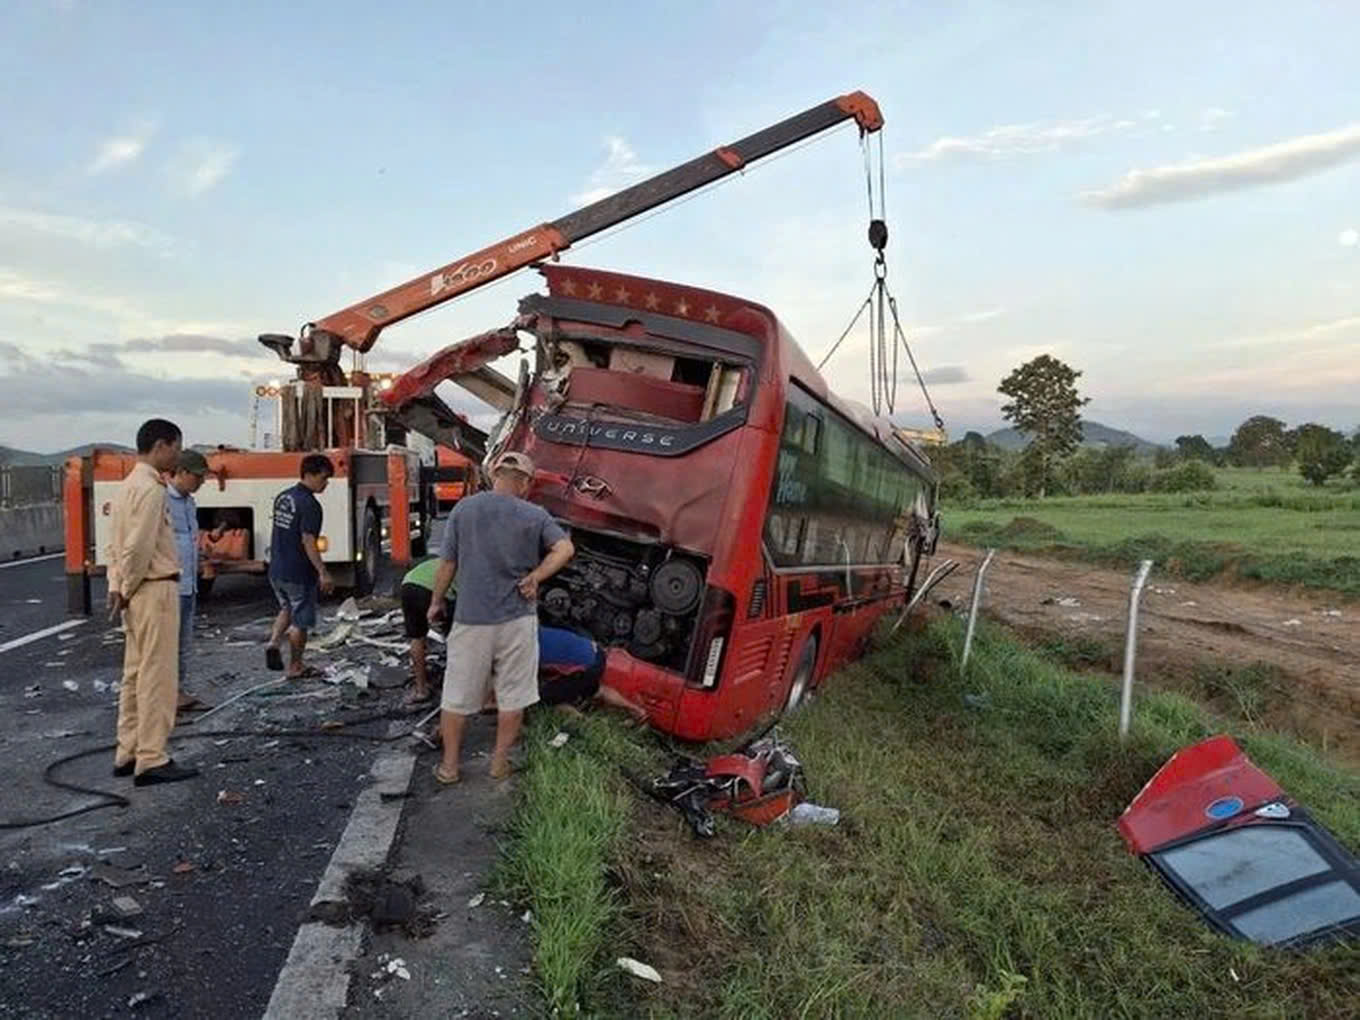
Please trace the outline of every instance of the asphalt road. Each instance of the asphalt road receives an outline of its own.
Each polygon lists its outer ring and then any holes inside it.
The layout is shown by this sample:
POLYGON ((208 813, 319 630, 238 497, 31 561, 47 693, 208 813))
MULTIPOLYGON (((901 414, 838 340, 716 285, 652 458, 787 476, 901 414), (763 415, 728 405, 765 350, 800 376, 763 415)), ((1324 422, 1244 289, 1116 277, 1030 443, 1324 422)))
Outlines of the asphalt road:
MULTIPOLYGON (((135 1000, 138 1017, 259 1017, 380 743, 321 733, 322 720, 358 721, 398 708, 399 690, 368 691, 316 682, 242 699, 205 722, 218 736, 192 738, 194 726, 178 726, 174 755, 203 769, 200 779, 171 786, 135 789, 130 779, 111 778, 113 732, 122 643, 101 615, 61 632, 0 653, 0 751, 7 768, 0 790, 0 1017, 126 1016, 135 1000), (43 781, 43 771, 55 760, 89 749, 97 752, 58 768, 59 779, 117 792, 132 802, 45 824, 12 827, 101 802, 97 796, 60 790, 43 781), (108 865, 129 870, 137 884, 114 889, 97 876, 108 865), (296 729, 305 736, 258 737, 243 733, 264 728, 296 729), (131 896, 141 912, 121 918, 113 900, 131 896), (239 803, 219 802, 219 790, 242 795, 239 803)), ((190 687, 213 705, 270 678, 257 642, 274 605, 263 580, 225 577, 201 610, 190 687)), ((0 569, 0 645, 67 621, 61 558, 0 569)), ((342 733, 387 734, 391 718, 350 725, 342 733)), ((372 662, 382 653, 344 650, 329 657, 372 662)), ((386 669, 385 683, 399 683, 402 670, 386 669)))

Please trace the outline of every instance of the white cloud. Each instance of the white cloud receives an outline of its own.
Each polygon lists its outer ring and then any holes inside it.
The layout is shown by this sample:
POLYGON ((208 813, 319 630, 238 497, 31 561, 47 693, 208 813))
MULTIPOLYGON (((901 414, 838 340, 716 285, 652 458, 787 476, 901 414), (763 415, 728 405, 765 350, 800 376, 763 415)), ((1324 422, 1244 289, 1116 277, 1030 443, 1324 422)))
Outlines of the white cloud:
POLYGON ((611 136, 605 139, 607 155, 603 164, 590 174, 585 190, 570 197, 575 206, 584 206, 600 200, 646 177, 654 172, 652 168, 640 162, 636 153, 626 140, 617 136, 611 136))
POLYGON ((1278 349, 1282 359, 1288 358, 1290 348, 1303 344, 1320 342, 1329 343, 1338 338, 1353 337, 1360 341, 1360 316, 1349 316, 1338 319, 1234 338, 1214 344, 1214 348, 1235 348, 1268 347, 1278 349))
POLYGON ((1000 125, 973 136, 942 136, 918 151, 896 156, 896 163, 899 168, 953 158, 998 159, 1053 151, 1087 139, 1115 132, 1124 132, 1137 125, 1128 120, 1117 120, 1107 113, 1088 118, 1075 120, 1000 125))
POLYGON ((1340 245, 1344 247, 1356 247, 1360 242, 1360 230, 1353 228, 1348 228, 1341 231, 1338 235, 1337 240, 1340 245))
POLYGON ((1199 123, 1200 130, 1206 132, 1214 132, 1226 120, 1235 115, 1230 111, 1217 106, 1204 109, 1200 114, 1199 123))
POLYGON ((148 120, 138 121, 129 132, 106 139, 101 143, 94 158, 87 168, 87 174, 96 175, 122 167, 135 161, 141 156, 156 129, 155 122, 148 120))
POLYGON ((1105 209, 1134 208, 1164 203, 1202 198, 1229 191, 1293 180, 1337 166, 1360 156, 1360 122, 1333 131, 1293 138, 1281 142, 1220 157, 1189 161, 1145 170, 1135 169, 1107 188, 1083 193, 1080 198, 1087 204, 1105 209))
POLYGON ((226 143, 205 139, 194 139, 184 144, 166 170, 176 191, 190 198, 198 197, 215 187, 232 171, 239 155, 239 149, 226 143))
POLYGON ((0 206, 0 228, 13 227, 26 231, 74 241, 97 249, 107 249, 125 246, 143 247, 168 255, 174 244, 169 236, 148 226, 130 221, 100 220, 0 206))

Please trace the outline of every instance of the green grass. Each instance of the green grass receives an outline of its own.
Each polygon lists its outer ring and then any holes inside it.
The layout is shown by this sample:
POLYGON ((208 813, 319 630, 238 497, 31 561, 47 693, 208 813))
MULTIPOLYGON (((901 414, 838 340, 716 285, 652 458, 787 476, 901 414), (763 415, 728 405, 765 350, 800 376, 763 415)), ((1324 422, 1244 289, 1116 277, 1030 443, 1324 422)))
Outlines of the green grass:
MULTIPOLYGON (((548 731, 537 730, 506 867, 534 904, 537 960, 550 1004, 595 1015, 675 1017, 1209 1017, 1281 1018, 1352 1016, 1360 993, 1360 945, 1281 954, 1217 936, 1174 899, 1124 847, 1113 824, 1128 801, 1174 750, 1218 731, 1221 725, 1196 703, 1175 693, 1141 693, 1128 746, 1115 739, 1117 699, 1109 679, 1070 671, 990 625, 981 629, 967 679, 956 670, 961 634, 955 620, 943 619, 840 673, 820 698, 782 727, 808 769, 811 799, 843 809, 843 825, 833 829, 749 829, 731 822, 711 841, 694 840, 677 816, 631 792, 608 759, 647 752, 598 719, 569 755, 542 748, 548 731), (662 969, 667 983, 647 987, 610 969, 616 955, 632 955, 662 969)), ((1250 754, 1351 847, 1360 846, 1360 778, 1291 740, 1246 728, 1238 737, 1250 754)), ((1219 678, 1251 694, 1251 679, 1219 678)))
POLYGON ((1323 588, 1360 596, 1360 489, 1343 480, 1318 489, 1282 470, 1220 469, 1217 474, 1221 486, 1212 492, 1120 494, 1027 500, 981 500, 955 511, 946 507, 946 537, 970 543, 1034 551, 1048 551, 1110 565, 1129 566, 1146 557, 1156 561, 1159 572, 1198 581, 1229 574, 1265 582, 1323 588))

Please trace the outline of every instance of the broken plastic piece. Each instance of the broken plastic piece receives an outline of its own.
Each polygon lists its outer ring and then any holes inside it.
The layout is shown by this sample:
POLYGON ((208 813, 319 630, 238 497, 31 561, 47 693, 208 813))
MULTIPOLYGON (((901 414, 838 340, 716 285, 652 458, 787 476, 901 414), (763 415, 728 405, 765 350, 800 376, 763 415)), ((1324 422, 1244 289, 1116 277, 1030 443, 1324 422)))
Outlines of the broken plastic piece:
POLYGON ((565 731, 559 731, 549 742, 549 746, 553 748, 561 748, 569 741, 570 735, 565 731))
POLYGON ((662 976, 655 968, 629 957, 619 957, 616 962, 618 967, 628 973, 639 978, 658 984, 662 983, 662 976))
POLYGON ((790 823, 796 825, 823 825, 834 826, 839 822, 840 813, 838 809, 826 807, 807 802, 803 802, 796 805, 789 814, 790 823))

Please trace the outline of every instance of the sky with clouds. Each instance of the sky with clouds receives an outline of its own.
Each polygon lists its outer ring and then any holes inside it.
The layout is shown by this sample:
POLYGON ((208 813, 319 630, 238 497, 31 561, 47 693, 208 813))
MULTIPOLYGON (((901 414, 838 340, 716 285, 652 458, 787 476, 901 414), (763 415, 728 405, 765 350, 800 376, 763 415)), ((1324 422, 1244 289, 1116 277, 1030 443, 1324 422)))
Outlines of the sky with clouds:
MULTIPOLYGON (((794 3, 575 4, 245 3, 230 5, 14 0, 0 11, 0 326, 0 444, 47 451, 91 440, 129 441, 140 419, 155 412, 179 419, 194 442, 245 442, 250 384, 287 373, 253 337, 284 331, 843 92, 863 87, 884 109, 889 273, 915 353, 951 431, 1000 426, 998 380, 1018 362, 1048 351, 1082 370, 1088 417, 1163 441, 1185 431, 1224 436, 1251 412, 1352 428, 1360 411, 1360 99, 1354 58, 1360 11, 1339 3, 993 2, 810 5, 794 3)), ((863 156, 853 127, 751 170, 693 201, 566 253, 564 260, 730 291, 770 304, 816 361, 839 335, 871 285, 863 156)), ((459 338, 505 322, 539 280, 526 273, 386 331, 370 366, 398 369, 459 338)), ((832 385, 851 398, 869 397, 868 336, 855 332, 826 366, 832 385)), ((926 424, 926 410, 903 358, 896 419, 926 424)))

